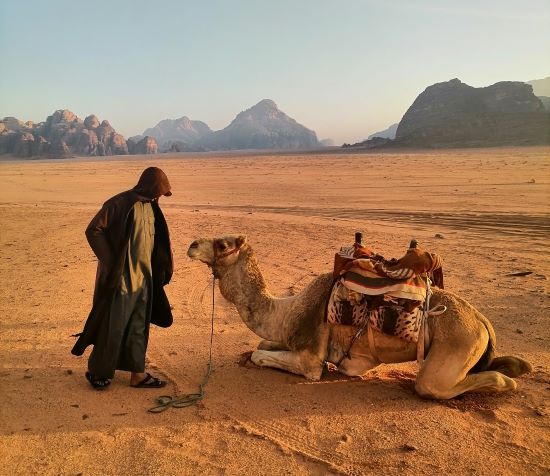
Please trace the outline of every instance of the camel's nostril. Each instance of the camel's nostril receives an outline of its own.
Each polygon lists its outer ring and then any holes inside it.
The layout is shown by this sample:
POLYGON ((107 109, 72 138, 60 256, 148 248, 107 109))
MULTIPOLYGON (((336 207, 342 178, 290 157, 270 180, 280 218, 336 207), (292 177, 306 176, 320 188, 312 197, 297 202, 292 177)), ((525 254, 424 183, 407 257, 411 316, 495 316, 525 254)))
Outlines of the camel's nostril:
POLYGON ((199 244, 198 241, 195 241, 191 243, 190 248, 198 248, 199 244))

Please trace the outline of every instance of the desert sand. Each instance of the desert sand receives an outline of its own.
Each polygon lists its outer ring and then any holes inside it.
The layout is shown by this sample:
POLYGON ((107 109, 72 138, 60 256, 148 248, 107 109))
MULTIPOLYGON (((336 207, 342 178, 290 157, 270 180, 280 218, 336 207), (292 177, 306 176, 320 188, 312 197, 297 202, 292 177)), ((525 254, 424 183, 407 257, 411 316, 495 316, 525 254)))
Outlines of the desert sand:
POLYGON ((550 227, 550 148, 523 148, 310 155, 169 155, 49 161, 5 161, 0 164, 0 237, 2 285, 0 291, 0 474, 92 475, 101 474, 185 475, 190 474, 320 474, 445 474, 522 475, 547 474, 550 470, 550 335, 549 331, 550 227), (215 292, 213 370, 204 401, 193 407, 148 414, 156 396, 195 392, 206 370, 212 308, 212 278, 206 267, 187 258, 186 251, 193 239, 235 232, 247 234, 271 290, 281 296, 299 292, 314 275, 331 270, 335 251, 352 241, 355 230, 363 231, 364 242, 387 257, 401 257, 413 237, 425 248, 444 257, 445 287, 467 299, 491 320, 497 335, 497 354, 515 354, 532 362, 533 372, 517 379, 518 390, 501 394, 471 394, 448 401, 421 400, 414 392, 415 362, 377 367, 362 378, 350 378, 330 370, 319 383, 276 370, 239 364, 242 354, 255 348, 260 339, 245 327, 232 305, 215 292), (83 379, 88 359, 71 356, 72 334, 80 331, 91 307, 96 261, 83 235, 88 222, 107 198, 134 185, 141 171, 150 164, 163 168, 172 183, 174 196, 160 199, 171 231, 175 263, 174 279, 166 289, 174 309, 174 325, 168 329, 152 328, 147 369, 170 382, 164 390, 130 389, 128 373, 119 373, 107 391, 97 392, 83 379), (509 276, 524 270, 532 273, 524 276, 509 276))

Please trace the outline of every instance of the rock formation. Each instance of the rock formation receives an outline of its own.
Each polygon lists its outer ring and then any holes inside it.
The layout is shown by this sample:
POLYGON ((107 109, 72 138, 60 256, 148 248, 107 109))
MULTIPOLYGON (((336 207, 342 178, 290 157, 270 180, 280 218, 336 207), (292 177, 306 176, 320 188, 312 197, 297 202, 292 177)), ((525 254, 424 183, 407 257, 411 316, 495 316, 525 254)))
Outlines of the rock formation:
POLYGON ((399 124, 393 145, 411 147, 458 147, 550 144, 550 115, 545 109, 542 103, 533 93, 531 86, 520 82, 500 82, 484 88, 474 88, 456 79, 432 85, 420 94, 405 114, 399 124))
POLYGON ((303 149, 323 146, 318 140, 315 133, 301 125, 278 109, 275 103, 269 99, 265 99, 251 108, 240 113, 225 129, 213 132, 204 122, 191 120, 185 116, 178 119, 169 119, 161 121, 154 127, 144 131, 143 135, 150 135, 158 141, 160 152, 183 152, 215 150, 260 149, 303 149))
MULTIPOLYGON (((129 154, 127 142, 124 137, 116 132, 107 120, 101 121, 94 115, 87 116, 83 121, 72 112, 66 109, 56 111, 42 123, 23 122, 13 117, 7 117, 0 121, 0 154, 12 154, 18 157, 47 156, 53 158, 60 158, 70 156, 90 156, 125 155, 129 154)), ((145 154, 157 152, 156 143, 148 138, 143 144, 139 143, 135 153, 145 154)))
POLYGON ((128 139, 127 143, 128 147, 129 154, 156 154, 158 151, 158 146, 157 142, 155 138, 150 136, 146 136, 136 141, 135 137, 128 139))
POLYGON ((207 150, 269 149, 306 149, 320 146, 315 133, 297 122, 278 109, 276 104, 272 100, 264 99, 254 106, 238 114, 234 120, 224 129, 205 136, 195 144, 207 150))
POLYGON ((353 149, 372 149, 379 148, 390 145, 392 143, 392 139, 375 136, 371 138, 364 141, 352 144, 345 143, 341 146, 344 148, 353 149))
POLYGON ((380 138, 393 139, 395 138, 396 133, 399 123, 395 123, 390 126, 386 129, 382 131, 374 133, 368 136, 367 141, 376 137, 380 138))
POLYGON ((201 121, 190 120, 188 117, 184 116, 178 119, 168 119, 160 121, 155 127, 145 130, 141 137, 150 136, 156 140, 160 149, 162 150, 170 148, 175 143, 182 143, 186 144, 188 148, 192 148, 191 144, 212 133, 208 125, 201 121))

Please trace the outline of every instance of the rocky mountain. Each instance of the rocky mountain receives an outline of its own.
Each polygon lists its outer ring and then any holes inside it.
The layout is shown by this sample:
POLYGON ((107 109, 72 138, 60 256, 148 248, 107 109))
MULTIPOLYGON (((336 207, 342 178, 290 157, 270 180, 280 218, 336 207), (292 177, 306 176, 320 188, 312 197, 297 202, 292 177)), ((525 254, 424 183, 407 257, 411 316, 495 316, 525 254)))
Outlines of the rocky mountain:
POLYGON ((264 99, 254 106, 240 113, 236 117, 226 128, 212 133, 197 141, 195 145, 207 150, 270 149, 307 149, 321 146, 315 133, 297 122, 278 109, 277 105, 272 100, 264 99))
POLYGON ((390 126, 386 129, 382 131, 374 133, 368 136, 367 140, 369 140, 375 137, 377 137, 389 139, 394 139, 396 135, 396 133, 399 123, 395 123, 390 126))
POLYGON ((148 136, 155 138, 161 150, 171 150, 176 143, 176 148, 189 149, 193 149, 192 145, 202 138, 212 133, 212 131, 208 125, 201 121, 194 121, 185 116, 178 119, 168 119, 160 121, 155 127, 146 129, 141 137, 148 136))
POLYGON ((476 88, 463 83, 457 79, 432 85, 419 95, 404 115, 397 129, 395 141, 391 145, 413 147, 457 147, 550 144, 550 116, 540 99, 535 96, 530 85, 520 82, 500 82, 488 87, 476 88))
POLYGON ((154 137, 146 136, 138 140, 131 138, 127 140, 128 150, 129 154, 156 154, 158 151, 158 146, 157 142, 154 137))
POLYGON ((131 149, 138 152, 129 152, 127 142, 123 136, 117 133, 107 120, 101 121, 94 115, 87 116, 83 121, 72 112, 66 109, 56 111, 43 122, 36 124, 29 121, 24 123, 12 117, 7 117, 0 121, 0 154, 12 154, 19 157, 46 156, 56 158, 71 156, 91 156, 124 155, 131 153, 156 153, 156 145, 149 139, 136 149, 132 143, 131 149), (141 152, 144 150, 155 150, 155 152, 141 152))

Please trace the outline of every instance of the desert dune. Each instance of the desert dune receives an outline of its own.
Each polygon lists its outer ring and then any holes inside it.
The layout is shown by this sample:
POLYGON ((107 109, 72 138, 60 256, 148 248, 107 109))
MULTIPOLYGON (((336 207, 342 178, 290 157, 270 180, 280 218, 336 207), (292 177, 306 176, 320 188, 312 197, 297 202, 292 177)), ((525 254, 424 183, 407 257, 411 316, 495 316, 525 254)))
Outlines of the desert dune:
POLYGON ((189 154, 1 162, 0 271, 4 281, 0 291, 0 474, 159 474, 304 474, 497 474, 508 475, 547 474, 550 470, 550 335, 549 328, 550 230, 550 147, 371 152, 367 153, 287 154, 189 154), (206 370, 212 308, 212 277, 206 267, 187 258, 187 248, 194 239, 233 233, 246 234, 272 292, 282 296, 299 292, 315 275, 332 270, 334 253, 351 242, 356 230, 362 231, 364 243, 387 257, 401 257, 413 237, 423 248, 444 256, 445 287, 465 298, 489 318, 497 334, 497 354, 514 354, 531 361, 534 371, 517 379, 518 390, 501 394, 470 394, 448 401, 423 400, 413 392, 417 364, 382 365, 360 378, 350 378, 329 370, 319 382, 241 362, 241 355, 255 348, 261 339, 246 328, 233 306, 214 291, 213 371, 203 401, 192 407, 148 414, 156 396, 195 392, 206 370), (166 289, 173 307, 174 325, 166 330, 152 327, 147 368, 170 383, 160 391, 129 388, 129 374, 120 372, 106 392, 95 392, 84 378, 88 357, 72 357, 73 334, 81 330, 91 305, 97 261, 83 236, 86 225, 107 198, 134 185, 142 170, 152 164, 165 170, 173 186, 173 196, 160 199, 170 229, 176 274, 166 289))

